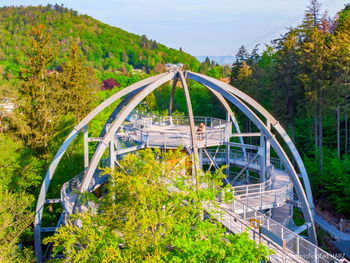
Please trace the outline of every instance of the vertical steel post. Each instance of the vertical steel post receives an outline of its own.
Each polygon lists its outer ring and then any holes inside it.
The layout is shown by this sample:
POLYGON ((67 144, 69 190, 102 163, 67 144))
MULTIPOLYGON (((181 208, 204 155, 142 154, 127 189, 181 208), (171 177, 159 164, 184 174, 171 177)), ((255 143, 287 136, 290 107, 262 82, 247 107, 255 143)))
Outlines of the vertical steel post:
MULTIPOLYGON (((270 161, 271 149, 271 145, 269 141, 267 139, 266 142, 266 167, 269 167, 270 165, 270 161)), ((271 123, 267 119, 266 126, 268 131, 270 132, 271 130, 271 123)))
POLYGON ((88 139, 88 125, 87 123, 84 127, 84 165, 85 171, 86 171, 89 165, 89 156, 88 139))
POLYGON ((171 93, 170 99, 169 110, 169 116, 172 116, 173 105, 174 95, 175 90, 178 79, 177 75, 175 75, 173 79, 173 83, 171 93))
POLYGON ((112 169, 114 168, 115 164, 116 156, 114 146, 114 140, 111 140, 109 143, 109 164, 112 169))

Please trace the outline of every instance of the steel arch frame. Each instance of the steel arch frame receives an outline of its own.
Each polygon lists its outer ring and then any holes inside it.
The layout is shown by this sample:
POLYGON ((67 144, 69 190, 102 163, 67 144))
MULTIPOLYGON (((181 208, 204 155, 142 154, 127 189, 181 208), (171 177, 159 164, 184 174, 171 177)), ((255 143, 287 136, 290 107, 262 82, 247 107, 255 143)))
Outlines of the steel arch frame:
MULTIPOLYGON (((140 81, 118 92, 99 105, 78 124, 69 135, 55 156, 47 172, 41 188, 37 203, 34 226, 35 247, 36 255, 38 262, 42 262, 41 239, 41 228, 43 208, 47 191, 53 175, 60 160, 67 149, 78 133, 82 131, 93 118, 108 106, 122 97, 127 96, 118 105, 113 112, 102 129, 100 137, 104 136, 97 146, 94 154, 87 168, 80 188, 80 192, 86 191, 91 180, 93 174, 103 153, 112 141, 115 133, 132 109, 150 93, 161 85, 170 80, 174 79, 170 102, 169 114, 171 114, 175 86, 178 79, 181 81, 184 91, 190 120, 190 127, 193 144, 193 152, 198 156, 196 144, 195 130, 191 103, 185 78, 188 78, 198 82, 211 91, 219 100, 223 105, 232 120, 237 132, 240 133, 239 126, 231 109, 224 98, 230 101, 244 113, 259 129, 264 137, 271 141, 271 145, 275 150, 286 168, 298 195, 303 207, 303 211, 306 221, 311 223, 311 227, 308 230, 309 237, 312 243, 317 243, 313 218, 313 203, 311 189, 305 168, 298 152, 286 132, 272 115, 264 109, 261 105, 245 94, 237 89, 216 79, 206 76, 188 71, 180 72, 169 72, 154 76, 140 81), (270 131, 270 123, 277 130, 290 149, 297 163, 303 177, 305 185, 307 197, 293 166, 281 146, 270 131), (241 99, 252 106, 268 120, 266 125, 250 109, 241 99), (113 123, 107 133, 106 131, 106 124, 113 123), (122 113, 117 116, 120 111, 127 103, 127 105, 122 113)), ((241 136, 239 141, 243 142, 241 136)))

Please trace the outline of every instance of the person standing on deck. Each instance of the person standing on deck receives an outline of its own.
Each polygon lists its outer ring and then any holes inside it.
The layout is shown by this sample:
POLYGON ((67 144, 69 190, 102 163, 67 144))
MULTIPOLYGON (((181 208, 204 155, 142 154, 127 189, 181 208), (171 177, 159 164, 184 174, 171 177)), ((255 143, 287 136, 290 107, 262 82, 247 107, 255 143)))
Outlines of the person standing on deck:
POLYGON ((204 135, 206 128, 206 126, 202 123, 201 123, 197 130, 198 134, 198 136, 199 140, 203 141, 204 139, 204 135))

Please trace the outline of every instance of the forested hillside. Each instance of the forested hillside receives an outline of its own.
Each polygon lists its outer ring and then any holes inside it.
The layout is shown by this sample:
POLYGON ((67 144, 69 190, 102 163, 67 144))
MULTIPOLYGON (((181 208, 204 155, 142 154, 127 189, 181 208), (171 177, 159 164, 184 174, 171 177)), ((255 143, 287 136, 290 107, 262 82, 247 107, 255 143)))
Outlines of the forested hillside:
MULTIPOLYGON (((345 216, 350 216, 348 205, 350 201, 350 180, 348 126, 349 109, 348 104, 350 77, 350 9, 349 4, 333 18, 319 13, 320 5, 317 1, 311 1, 311 5, 307 9, 307 13, 301 24, 294 28, 288 28, 285 34, 268 45, 263 53, 259 54, 257 45, 250 54, 243 45, 236 56, 236 61, 233 66, 231 74, 231 84, 245 92, 256 100, 275 116, 289 132, 298 149, 303 157, 311 181, 314 198, 318 198, 321 210, 325 207, 334 209, 345 216)), ((241 123, 244 131, 254 130, 249 120, 242 121, 246 117, 240 116, 241 123)))
POLYGON ((119 28, 113 27, 98 21, 87 15, 78 14, 78 12, 63 6, 49 4, 46 6, 39 6, 17 7, 13 6, 0 8, 0 70, 1 78, 6 78, 10 74, 16 74, 19 70, 19 66, 17 62, 17 57, 22 49, 28 42, 26 35, 33 27, 39 24, 43 24, 51 35, 52 45, 59 43, 58 57, 51 66, 57 68, 65 61, 65 55, 69 50, 74 41, 77 44, 89 63, 96 71, 100 81, 112 76, 117 71, 126 74, 131 71, 130 65, 136 69, 141 69, 146 73, 157 72, 156 63, 177 63, 181 62, 191 69, 197 71, 200 64, 196 58, 182 51, 167 47, 153 40, 149 40, 146 35, 140 36, 127 32, 119 28))

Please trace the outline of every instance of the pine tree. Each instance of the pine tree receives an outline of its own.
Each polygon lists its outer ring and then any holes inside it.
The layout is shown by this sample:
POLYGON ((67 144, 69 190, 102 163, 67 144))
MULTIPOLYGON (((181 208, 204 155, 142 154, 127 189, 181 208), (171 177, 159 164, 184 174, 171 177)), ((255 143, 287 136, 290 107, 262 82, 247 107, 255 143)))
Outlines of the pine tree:
POLYGON ((64 90, 63 98, 62 99, 65 106, 65 113, 69 112, 74 114, 78 122, 90 112, 95 106, 94 102, 94 98, 93 94, 96 92, 97 84, 97 78, 95 73, 91 68, 86 65, 87 64, 86 59, 80 56, 76 43, 74 42, 70 50, 70 54, 67 58, 67 62, 62 67, 61 84, 64 90))
POLYGON ((61 107, 57 102, 59 97, 57 82, 57 72, 49 70, 49 67, 57 56, 58 43, 54 48, 50 48, 50 42, 51 34, 44 33, 45 25, 40 25, 33 28, 28 36, 29 40, 29 45, 23 51, 25 59, 18 57, 18 61, 22 66, 19 73, 20 87, 19 91, 20 95, 18 102, 17 113, 17 117, 14 121, 18 131, 28 144, 38 151, 40 155, 47 152, 48 143, 54 133, 54 124, 60 115, 61 107))
POLYGON ((320 3, 316 0, 310 0, 310 4, 307 8, 306 12, 307 14, 311 14, 313 18, 313 24, 316 28, 318 26, 320 21, 319 16, 319 12, 322 4, 320 3))

